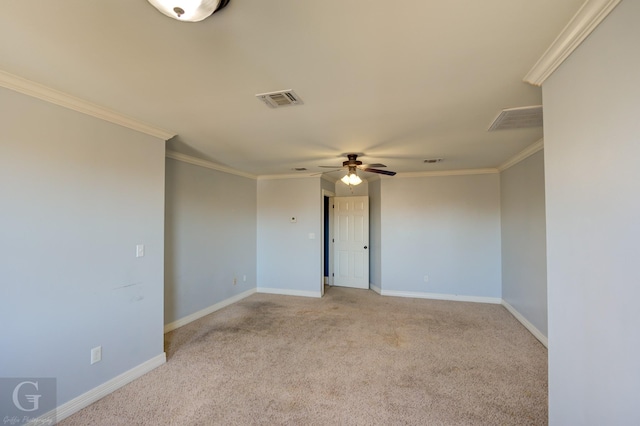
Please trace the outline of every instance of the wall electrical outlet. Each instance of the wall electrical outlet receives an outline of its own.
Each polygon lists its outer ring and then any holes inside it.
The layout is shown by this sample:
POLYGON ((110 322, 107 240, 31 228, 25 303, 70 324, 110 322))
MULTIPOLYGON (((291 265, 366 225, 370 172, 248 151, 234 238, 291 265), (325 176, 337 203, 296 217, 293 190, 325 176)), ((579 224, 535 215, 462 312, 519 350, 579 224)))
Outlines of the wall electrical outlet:
POLYGON ((101 346, 99 346, 92 349, 91 350, 91 364, 94 364, 100 361, 101 361, 101 346))
POLYGON ((237 283, 237 279, 235 276, 233 279, 233 285, 236 285, 237 283))
POLYGON ((246 282, 247 278, 247 276, 245 275, 243 275, 243 282, 246 282))
POLYGON ((424 278, 423 279, 425 283, 429 281, 429 279, 428 275, 424 275, 424 278))
POLYGON ((142 244, 140 244, 136 246, 136 257, 144 257, 144 245, 142 244))

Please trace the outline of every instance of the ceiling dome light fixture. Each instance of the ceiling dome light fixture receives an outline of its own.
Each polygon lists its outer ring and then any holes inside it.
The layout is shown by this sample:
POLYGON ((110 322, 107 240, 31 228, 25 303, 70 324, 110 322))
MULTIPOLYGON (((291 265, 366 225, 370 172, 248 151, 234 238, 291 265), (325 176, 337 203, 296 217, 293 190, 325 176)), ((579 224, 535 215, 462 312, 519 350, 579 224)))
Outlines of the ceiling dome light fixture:
POLYGON ((193 22, 199 22, 225 7, 231 0, 148 0, 148 2, 165 15, 180 21, 193 22))
POLYGON ((341 180, 345 184, 353 186, 358 185, 362 183, 362 179, 357 175, 356 168, 351 166, 350 165, 348 174, 344 176, 341 180))

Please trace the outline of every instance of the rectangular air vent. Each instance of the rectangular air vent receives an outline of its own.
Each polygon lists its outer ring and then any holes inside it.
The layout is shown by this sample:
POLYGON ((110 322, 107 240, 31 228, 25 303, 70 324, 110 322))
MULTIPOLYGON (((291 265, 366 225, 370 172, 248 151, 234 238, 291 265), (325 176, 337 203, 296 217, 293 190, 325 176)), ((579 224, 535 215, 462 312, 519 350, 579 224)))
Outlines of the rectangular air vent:
POLYGON ((293 90, 285 90, 281 91, 258 94, 254 95, 262 101, 271 108, 277 108, 285 106, 298 105, 302 105, 302 100, 297 96, 293 90))
POLYGON ((487 131, 527 128, 534 127, 539 127, 543 125, 543 112, 541 104, 540 106, 533 106, 505 109, 500 112, 487 131))

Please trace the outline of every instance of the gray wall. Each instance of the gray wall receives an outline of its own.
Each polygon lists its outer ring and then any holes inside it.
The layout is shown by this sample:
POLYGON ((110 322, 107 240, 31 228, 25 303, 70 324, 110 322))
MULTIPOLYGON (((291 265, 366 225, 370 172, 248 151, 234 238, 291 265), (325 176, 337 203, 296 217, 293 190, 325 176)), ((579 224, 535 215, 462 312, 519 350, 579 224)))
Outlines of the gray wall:
POLYGON ((381 179, 370 181, 368 190, 369 194, 369 218, 369 231, 370 235, 369 242, 370 270, 369 275, 371 284, 381 289, 382 278, 381 273, 382 269, 381 260, 381 187, 381 179))
POLYGON ((613 425, 640 424, 638 397, 640 393, 640 333, 637 328, 640 323, 640 270, 638 263, 640 248, 640 119, 640 83, 640 58, 638 47, 640 36, 640 1, 623 1, 543 85, 545 117, 545 164, 547 223, 549 325, 549 362, 550 424, 613 425))
POLYGON ((330 192, 335 194, 336 192, 336 183, 333 182, 325 179, 321 179, 320 181, 321 189, 326 190, 330 192))
POLYGON ((546 255, 545 197, 544 186, 544 153, 540 151, 504 171, 500 174, 501 200, 502 271, 502 298, 514 308, 543 334, 547 337, 547 300, 546 255))
POLYGON ((447 294, 499 298, 501 294, 500 197, 499 174, 491 174, 433 177, 421 177, 382 179, 381 184, 381 235, 382 289, 386 291, 398 291, 447 294), (423 282, 424 275, 428 275, 429 281, 423 282))
POLYGON ((257 228, 257 262, 258 288, 267 288, 296 291, 319 296, 323 279, 323 270, 321 260, 322 237, 321 232, 322 199, 320 177, 316 178, 272 179, 258 180, 257 205, 258 209, 257 228), (297 217, 297 223, 290 223, 291 217, 297 217), (315 239, 309 239, 309 234, 315 234, 315 239))
POLYGON ((166 159, 166 208, 165 234, 166 242, 165 265, 165 325, 250 289, 256 287, 256 196, 256 180, 230 174, 170 159, 166 159))
POLYGON ((0 193, 3 197, 0 212, 0 259, 1 283, 0 322, 3 328, 0 356, 0 377, 56 377, 58 389, 57 400, 60 405, 163 353, 163 281, 164 141, 7 90, 0 87, 0 146, 0 193), (90 349, 102 345, 102 361, 90 366, 90 349), (135 258, 137 244, 145 244, 145 257, 135 258))

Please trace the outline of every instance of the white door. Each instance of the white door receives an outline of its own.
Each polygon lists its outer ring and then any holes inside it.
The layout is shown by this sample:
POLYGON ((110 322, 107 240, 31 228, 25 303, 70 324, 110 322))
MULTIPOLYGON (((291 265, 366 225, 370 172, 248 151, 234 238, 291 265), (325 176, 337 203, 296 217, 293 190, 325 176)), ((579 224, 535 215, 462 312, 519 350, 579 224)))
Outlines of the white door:
POLYGON ((359 196, 355 197, 334 197, 334 204, 334 275, 333 285, 340 286, 367 289, 369 288, 369 208, 367 196, 359 196))

